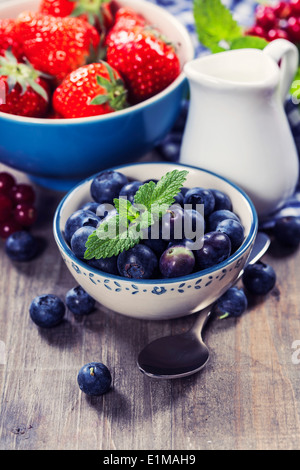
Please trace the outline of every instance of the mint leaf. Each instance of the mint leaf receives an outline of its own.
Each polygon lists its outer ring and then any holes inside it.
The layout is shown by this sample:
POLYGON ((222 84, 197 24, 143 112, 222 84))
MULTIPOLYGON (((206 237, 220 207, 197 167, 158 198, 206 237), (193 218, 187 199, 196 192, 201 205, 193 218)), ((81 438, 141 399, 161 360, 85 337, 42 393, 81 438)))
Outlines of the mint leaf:
POLYGON ((156 183, 153 181, 149 181, 151 182, 146 183, 140 187, 135 195, 134 199, 134 203, 138 205, 144 205, 149 210, 151 206, 152 196, 156 186, 156 183))
POLYGON ((176 169, 163 176, 160 181, 156 184, 152 181, 141 186, 137 192, 134 199, 134 205, 124 198, 118 198, 114 199, 114 204, 117 211, 117 214, 101 222, 95 231, 87 240, 86 245, 85 259, 90 259, 94 258, 99 259, 118 255, 121 252, 129 249, 136 245, 145 235, 145 231, 165 214, 167 210, 175 201, 175 197, 179 192, 184 184, 188 171, 180 171, 176 169))
POLYGON ((253 48, 263 50, 269 43, 263 38, 258 37, 248 35, 250 36, 245 36, 238 38, 235 39, 231 42, 230 47, 231 50, 247 48, 253 48))
POLYGON ((199 41, 201 42, 203 46, 209 49, 214 53, 226 50, 219 44, 223 41, 227 42, 229 44, 235 39, 241 37, 243 33, 242 29, 234 19, 230 11, 226 6, 222 4, 221 0, 194 0, 193 11, 196 29, 199 41))
POLYGON ((132 221, 136 219, 139 215, 139 212, 137 208, 132 205, 130 201, 125 198, 120 198, 118 199, 114 199, 114 205, 118 213, 120 218, 125 219, 128 221, 132 221))
POLYGON ((134 201, 135 204, 141 204, 145 206, 148 210, 152 210, 150 206, 157 205, 161 205, 166 204, 170 206, 175 201, 174 197, 179 193, 186 179, 188 171, 175 169, 162 177, 158 183, 150 182, 140 187, 135 196, 134 201))

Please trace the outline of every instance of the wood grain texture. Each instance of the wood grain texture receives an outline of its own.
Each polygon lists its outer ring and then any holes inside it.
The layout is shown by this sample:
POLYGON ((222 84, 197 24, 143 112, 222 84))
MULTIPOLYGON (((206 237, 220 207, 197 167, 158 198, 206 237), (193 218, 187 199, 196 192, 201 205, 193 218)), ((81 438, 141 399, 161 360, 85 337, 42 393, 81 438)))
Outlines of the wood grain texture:
MULTIPOLYGON (((293 342, 300 339, 300 253, 285 254, 271 247, 264 259, 276 269, 277 285, 267 298, 251 303, 246 314, 239 319, 215 320, 210 323, 205 335, 212 357, 206 368, 198 374, 181 380, 167 381, 152 380, 140 373, 136 365, 136 360, 139 350, 150 341, 163 335, 183 331, 192 325, 193 317, 171 321, 149 322, 124 317, 97 305, 97 310, 79 322, 68 310, 64 324, 48 331, 39 330, 30 319, 28 309, 33 297, 43 293, 54 293, 64 299, 66 292, 76 284, 61 259, 52 234, 52 217, 62 195, 37 188, 39 219, 33 231, 47 243, 39 258, 27 263, 12 263, 6 255, 3 241, 0 247, 0 340, 5 344, 7 360, 0 367, 0 450, 79 450, 136 450, 263 449, 300 449, 300 364, 292 363, 293 342), (101 398, 90 398, 81 393, 76 381, 78 370, 84 363, 98 359, 108 366, 113 376, 113 388, 101 398)), ((18 180, 27 181, 23 174, 16 173, 18 180)))

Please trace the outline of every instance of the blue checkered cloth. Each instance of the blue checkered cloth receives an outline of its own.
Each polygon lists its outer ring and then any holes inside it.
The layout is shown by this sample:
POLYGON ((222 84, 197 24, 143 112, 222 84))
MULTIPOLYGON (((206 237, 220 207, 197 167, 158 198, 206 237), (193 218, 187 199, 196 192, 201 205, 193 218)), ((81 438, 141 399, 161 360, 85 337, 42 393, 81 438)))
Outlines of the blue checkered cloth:
MULTIPOLYGON (((199 43, 195 28, 193 13, 193 0, 148 0, 163 7, 175 16, 188 30, 193 42, 197 57, 207 52, 204 47, 199 43)), ((160 155, 165 159, 171 161, 178 161, 183 129, 188 108, 188 102, 183 102, 182 112, 178 121, 170 133, 157 149, 160 155)), ((223 2, 232 12, 235 19, 242 25, 246 27, 253 24, 254 11, 258 3, 253 0, 223 0, 223 2)), ((273 214, 261 224, 260 229, 269 229, 273 227, 277 219, 286 216, 300 216, 300 180, 295 194, 285 202, 285 204, 280 210, 273 214)), ((285 108, 297 149, 300 157, 300 115, 299 106, 294 105, 291 99, 287 99, 285 108)))

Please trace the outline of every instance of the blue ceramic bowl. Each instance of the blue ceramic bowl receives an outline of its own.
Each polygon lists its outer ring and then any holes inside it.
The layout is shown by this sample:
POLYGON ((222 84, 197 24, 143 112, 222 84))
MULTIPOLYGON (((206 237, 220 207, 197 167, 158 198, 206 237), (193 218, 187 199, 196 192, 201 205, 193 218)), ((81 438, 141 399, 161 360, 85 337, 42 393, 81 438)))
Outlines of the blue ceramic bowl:
MULTIPOLYGON (((45 187, 58 190, 68 190, 79 181, 105 168, 134 161, 143 156, 157 145, 171 129, 179 114, 181 101, 188 88, 187 81, 183 73, 166 89, 152 98, 128 109, 104 116, 80 119, 42 119, 26 118, 0 113, 0 161, 8 166, 27 173, 32 180, 45 187)), ((164 32, 177 46, 177 50, 182 66, 194 57, 194 48, 190 37, 184 26, 174 17, 161 7, 143 0, 120 0, 120 4, 133 7, 164 32)), ((27 10, 36 11, 40 0, 10 0, 0 5, 0 18, 16 17, 21 11, 27 10)))
POLYGON ((223 262, 208 269, 193 273, 187 276, 170 279, 130 279, 105 273, 91 267, 74 255, 64 237, 65 224, 70 215, 91 200, 90 189, 94 176, 83 181, 74 188, 63 198, 56 211, 53 227, 54 237, 61 255, 76 284, 80 284, 92 297, 104 307, 123 315, 138 319, 155 320, 163 320, 176 318, 189 315, 207 306, 216 300, 234 283, 245 264, 250 253, 257 234, 258 222, 256 211, 251 201, 243 191, 226 179, 206 170, 190 166, 167 163, 138 163, 114 168, 133 180, 145 181, 150 178, 160 178, 169 171, 176 168, 180 170, 184 169, 189 172, 184 186, 192 188, 199 185, 205 188, 214 188, 224 192, 230 197, 233 205, 233 210, 240 218, 245 230, 245 237, 242 246, 231 256, 223 262))

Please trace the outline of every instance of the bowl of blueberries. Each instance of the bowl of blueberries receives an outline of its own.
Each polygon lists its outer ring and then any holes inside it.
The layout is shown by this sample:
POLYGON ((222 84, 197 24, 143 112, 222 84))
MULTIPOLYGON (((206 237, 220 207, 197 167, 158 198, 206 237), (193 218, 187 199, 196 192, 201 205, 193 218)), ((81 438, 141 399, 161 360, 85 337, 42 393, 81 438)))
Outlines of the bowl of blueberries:
POLYGON ((230 181, 216 174, 200 168, 167 162, 129 164, 102 171, 81 182, 67 193, 57 208, 53 225, 54 237, 64 262, 78 284, 102 306, 120 314, 138 319, 161 320, 177 318, 192 314, 214 302, 234 284, 244 266, 251 251, 258 229, 258 218, 253 204, 245 192, 230 181))

